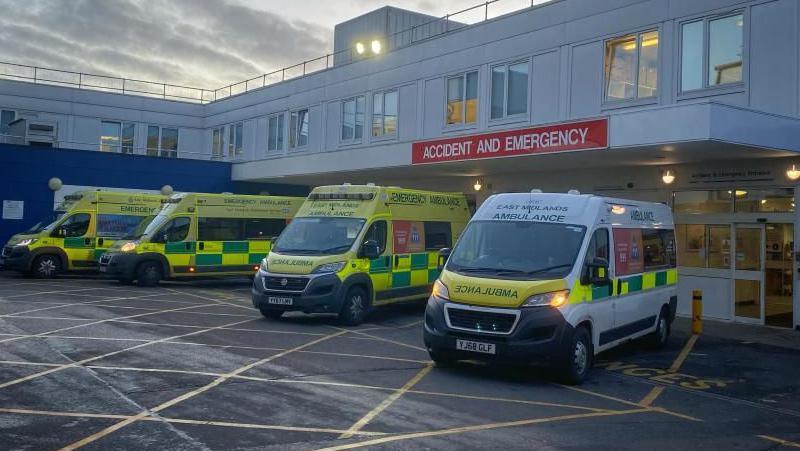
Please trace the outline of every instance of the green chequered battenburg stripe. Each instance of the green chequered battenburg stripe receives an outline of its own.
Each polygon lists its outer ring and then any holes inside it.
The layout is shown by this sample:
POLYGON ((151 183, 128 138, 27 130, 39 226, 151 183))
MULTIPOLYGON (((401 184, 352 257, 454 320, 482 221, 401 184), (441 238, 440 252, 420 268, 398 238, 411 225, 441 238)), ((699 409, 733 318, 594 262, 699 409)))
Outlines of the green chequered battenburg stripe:
POLYGON ((222 265, 222 254, 197 254, 196 257, 196 263, 198 266, 217 265, 222 265))
POLYGON ((165 254, 191 254, 195 253, 196 246, 196 242, 174 242, 170 243, 165 243, 165 254))
POLYGON ((85 238, 81 237, 69 237, 64 239, 64 248, 85 248, 94 246, 92 238, 87 246, 85 238))
POLYGON ((641 291, 643 283, 643 278, 640 274, 636 276, 630 277, 623 280, 628 284, 628 293, 632 292, 641 291))
POLYGON ((667 281, 667 272, 665 271, 659 271, 661 272, 657 272, 655 278, 655 282, 656 286, 662 286, 666 285, 667 281))
POLYGON ((391 257, 388 258, 384 256, 370 261, 370 267, 369 271, 371 274, 382 273, 388 272, 389 270, 388 261, 389 263, 391 257))
POLYGON ((100 257, 105 253, 106 253, 107 249, 95 249, 94 252, 94 259, 99 260, 100 257))
POLYGON ((248 263, 251 264, 260 264, 260 263, 265 256, 266 255, 260 254, 249 254, 248 257, 248 263))
POLYGON ((428 270, 428 283, 434 283, 437 278, 439 277, 440 273, 439 269, 435 268, 428 270))
POLYGON ((428 266, 428 257, 427 253, 416 253, 411 255, 411 260, 410 265, 412 270, 421 269, 426 269, 428 266))
POLYGON ((394 288, 410 286, 411 279, 411 275, 410 271, 405 271, 401 272, 392 272, 392 287, 394 288))
POLYGON ((249 250, 249 242, 245 241, 224 241, 223 244, 223 253, 247 253, 249 250))
POLYGON ((593 285, 591 288, 592 292, 592 300, 596 300, 608 297, 611 295, 611 285, 601 285, 597 286, 593 285))

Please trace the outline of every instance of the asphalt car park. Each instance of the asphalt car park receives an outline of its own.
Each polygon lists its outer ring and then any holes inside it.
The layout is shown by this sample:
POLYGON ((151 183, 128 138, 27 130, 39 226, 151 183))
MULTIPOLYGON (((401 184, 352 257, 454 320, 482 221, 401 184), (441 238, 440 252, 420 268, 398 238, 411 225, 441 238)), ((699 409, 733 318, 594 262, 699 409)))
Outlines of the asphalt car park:
POLYGON ((98 278, 31 279, 0 273, 0 449, 237 449, 464 448, 765 449, 800 447, 800 334, 789 335, 785 346, 712 335, 690 336, 686 322, 679 319, 667 348, 656 351, 636 342, 598 356, 597 368, 581 387, 564 386, 545 368, 528 366, 498 367, 469 361, 450 367, 434 367, 421 343, 422 304, 379 309, 361 327, 341 328, 332 316, 291 314, 279 321, 267 320, 251 307, 247 281, 167 283, 155 288, 130 287, 98 278))

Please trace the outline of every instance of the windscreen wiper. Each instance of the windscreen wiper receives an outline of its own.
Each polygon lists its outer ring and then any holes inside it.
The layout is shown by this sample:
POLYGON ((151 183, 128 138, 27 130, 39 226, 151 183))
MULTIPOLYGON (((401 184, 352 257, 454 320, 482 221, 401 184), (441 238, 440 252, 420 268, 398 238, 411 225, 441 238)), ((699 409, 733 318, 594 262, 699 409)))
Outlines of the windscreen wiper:
POLYGON ((530 271, 525 272, 525 274, 530 275, 536 274, 562 268, 569 268, 573 266, 573 264, 571 263, 566 263, 564 264, 556 265, 537 269, 530 271))

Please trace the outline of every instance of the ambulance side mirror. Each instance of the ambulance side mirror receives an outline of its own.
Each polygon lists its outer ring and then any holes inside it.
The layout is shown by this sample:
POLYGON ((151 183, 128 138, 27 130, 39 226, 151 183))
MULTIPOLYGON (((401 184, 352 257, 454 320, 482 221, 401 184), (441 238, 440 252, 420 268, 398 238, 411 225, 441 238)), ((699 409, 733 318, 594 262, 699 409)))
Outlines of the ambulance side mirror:
POLYGON ((366 240, 361 246, 359 253, 359 257, 366 258, 372 260, 378 258, 380 255, 380 250, 378 242, 375 240, 366 240))
POLYGON ((609 261, 603 258, 595 258, 585 264, 584 270, 582 274, 581 281, 581 285, 607 285, 610 283, 609 272, 609 261))
POLYGON ((443 248, 438 251, 438 254, 437 267, 440 272, 444 267, 452 251, 451 248, 443 248))

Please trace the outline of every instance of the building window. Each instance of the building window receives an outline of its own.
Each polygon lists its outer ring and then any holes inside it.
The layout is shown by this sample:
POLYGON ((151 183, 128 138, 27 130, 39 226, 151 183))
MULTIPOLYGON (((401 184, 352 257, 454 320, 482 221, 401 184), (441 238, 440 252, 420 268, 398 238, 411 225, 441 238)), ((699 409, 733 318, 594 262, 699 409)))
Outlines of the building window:
POLYGON ((178 138, 179 134, 177 128, 160 127, 153 125, 148 126, 147 145, 147 155, 152 156, 158 156, 172 158, 176 158, 178 149, 178 138))
POLYGON ((302 109, 297 111, 293 111, 290 116, 289 129, 289 147, 291 149, 304 147, 308 145, 309 135, 309 113, 308 109, 302 109))
POLYGON ((606 101, 614 101, 653 97, 657 95, 659 31, 648 31, 611 40, 606 43, 605 56, 605 80, 606 84, 605 95, 606 101))
MULTIPOLYGON (((673 211, 677 214, 701 214, 730 213, 732 210, 732 196, 733 194, 731 190, 710 190, 708 191, 683 191, 673 193, 673 211)), ((741 190, 737 190, 736 194, 741 194, 741 190)))
POLYGON ((15 120, 15 111, 11 110, 0 110, 0 135, 9 134, 10 129, 9 124, 15 120))
POLYGON ((219 159, 223 157, 223 146, 224 128, 222 127, 212 129, 212 159, 219 159))
POLYGON ((678 264, 683 267, 722 269, 729 269, 731 265, 731 225, 699 224, 675 225, 675 233, 678 245, 678 264))
POLYGON ((135 123, 126 122, 102 121, 101 125, 100 150, 106 152, 133 154, 134 149, 134 137, 135 123))
POLYGON ((528 61, 506 64, 492 67, 491 84, 491 119, 500 119, 505 117, 526 114, 528 109, 528 61))
POLYGON ((681 47, 681 91, 683 92, 739 82, 743 81, 743 37, 744 17, 742 13, 720 18, 701 20, 683 24, 681 34, 682 38, 681 47))
POLYGON ((268 122, 268 134, 267 139, 268 143, 267 147, 268 151, 274 151, 283 150, 284 146, 285 123, 285 115, 282 113, 269 117, 268 122))
POLYGON ((240 123, 232 124, 226 127, 228 130, 228 159, 234 159, 239 158, 243 152, 243 122, 238 122, 240 123))
POLYGON ((466 124, 475 124, 477 115, 478 71, 473 71, 453 77, 447 78, 447 114, 446 121, 447 125, 466 124))
POLYGON ((392 136, 397 134, 398 112, 398 90, 391 90, 389 91, 375 93, 373 97, 372 128, 372 137, 392 136))
POLYGON ((342 118, 341 143, 350 143, 359 142, 363 139, 363 134, 365 115, 365 96, 359 96, 354 98, 346 100, 342 102, 342 118))

